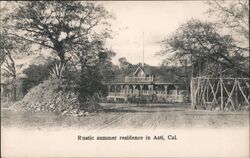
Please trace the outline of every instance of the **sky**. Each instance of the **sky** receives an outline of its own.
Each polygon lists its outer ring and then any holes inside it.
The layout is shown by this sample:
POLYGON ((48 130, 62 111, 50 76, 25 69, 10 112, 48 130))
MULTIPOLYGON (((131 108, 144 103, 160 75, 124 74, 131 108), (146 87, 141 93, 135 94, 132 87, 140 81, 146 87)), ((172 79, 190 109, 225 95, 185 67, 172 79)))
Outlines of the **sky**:
POLYGON ((186 22, 191 19, 200 19, 204 21, 209 19, 208 15, 204 13, 207 11, 208 7, 203 1, 135 1, 106 1, 101 3, 103 3, 104 7, 114 15, 116 19, 112 21, 113 39, 109 39, 106 44, 108 49, 109 47, 118 54, 112 60, 114 64, 118 64, 118 59, 121 57, 126 57, 128 61, 134 64, 138 63, 143 61, 143 31, 144 33, 144 59, 145 63, 155 66, 159 66, 163 58, 162 56, 156 56, 155 53, 161 49, 160 41, 172 34, 173 34, 178 27, 186 22))
MULTIPOLYGON (((112 27, 112 39, 108 39, 106 43, 106 47, 116 52, 116 56, 112 60, 113 64, 118 64, 118 59, 121 57, 126 57, 129 62, 136 64, 143 61, 143 31, 144 33, 144 61, 148 64, 154 66, 160 65, 164 57, 155 55, 161 48, 160 41, 174 33, 178 27, 182 24, 186 23, 189 19, 199 19, 204 21, 209 19, 208 15, 204 13, 208 10, 208 5, 203 2, 205 1, 103 1, 101 2, 106 9, 114 15, 115 19, 111 21, 112 27)), ((1 7, 11 4, 1 2, 1 7)), ((13 5, 8 7, 13 9, 13 5)))

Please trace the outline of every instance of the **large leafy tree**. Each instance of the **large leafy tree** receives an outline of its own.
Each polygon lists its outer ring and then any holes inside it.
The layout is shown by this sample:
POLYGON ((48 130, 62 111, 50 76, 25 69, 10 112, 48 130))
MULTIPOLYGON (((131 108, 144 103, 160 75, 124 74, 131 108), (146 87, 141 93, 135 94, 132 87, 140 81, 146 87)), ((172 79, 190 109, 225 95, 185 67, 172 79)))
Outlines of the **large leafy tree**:
POLYGON ((102 5, 93 2, 61 1, 39 1, 37 2, 34 1, 30 2, 22 2, 19 7, 15 10, 9 18, 10 25, 14 25, 15 29, 15 34, 25 40, 44 48, 48 48, 52 50, 60 59, 62 63, 67 61, 67 54, 69 54, 76 45, 82 45, 86 41, 90 41, 93 37, 101 39, 108 37, 110 32, 107 21, 111 16, 104 8, 102 5))
POLYGON ((76 78, 79 94, 80 92, 79 99, 82 102, 84 102, 90 98, 95 94, 99 94, 101 91, 101 94, 105 94, 106 88, 107 87, 103 84, 108 81, 109 81, 114 78, 114 73, 112 69, 112 65, 113 66, 110 58, 116 54, 112 51, 108 50, 104 48, 104 43, 98 39, 96 39, 90 42, 86 41, 84 45, 84 46, 75 47, 73 51, 75 51, 76 52, 72 54, 72 56, 76 62, 76 67, 80 67, 80 70, 76 78))
POLYGON ((105 76, 100 74, 102 68, 110 63, 112 52, 106 49, 104 43, 106 38, 110 38, 111 34, 109 19, 112 19, 112 15, 108 12, 105 9, 102 5, 97 2, 64 1, 45 1, 34 2, 12 2, 18 5, 15 10, 6 16, 5 21, 8 35, 19 39, 31 46, 31 50, 38 46, 41 49, 52 50, 50 51, 58 56, 61 62, 56 64, 67 65, 67 70, 72 65, 76 73, 72 73, 72 75, 66 75, 67 77, 80 75, 82 79, 70 77, 68 81, 74 80, 80 88, 84 90, 80 97, 86 98, 94 93, 98 92, 103 85, 102 80, 105 76), (95 84, 90 84, 92 79, 95 84), (95 70, 95 74, 91 72, 95 70))
POLYGON ((10 36, 7 32, 3 26, 1 30, 0 49, 0 53, 1 75, 3 81, 3 78, 8 79, 8 84, 12 85, 11 86, 12 98, 10 99, 15 100, 17 95, 16 92, 16 84, 18 72, 17 70, 17 66, 15 60, 18 57, 26 55, 28 47, 21 39, 16 37, 10 36), (20 51, 21 49, 21 53, 20 51))
POLYGON ((125 57, 122 57, 118 59, 119 61, 119 67, 122 73, 126 74, 130 73, 136 69, 134 68, 138 66, 136 65, 134 65, 129 62, 125 57))
POLYGON ((249 0, 236 0, 232 1, 220 0, 216 0, 212 1, 208 1, 205 3, 208 3, 210 7, 209 8, 208 12, 211 16, 215 16, 216 18, 216 22, 217 26, 224 29, 225 28, 229 28, 230 32, 242 37, 249 42, 249 0))
POLYGON ((234 72, 234 74, 248 75, 248 70, 242 61, 243 61, 244 57, 244 49, 236 46, 234 40, 228 35, 223 36, 219 34, 213 26, 213 24, 208 22, 202 22, 198 20, 190 20, 185 24, 179 27, 179 29, 171 36, 165 40, 163 42, 164 49, 159 53, 162 55, 167 55, 171 60, 186 61, 192 65, 193 69, 193 76, 201 76, 206 75, 214 76, 219 74, 221 67, 223 70, 221 71, 229 71, 228 69, 234 72))

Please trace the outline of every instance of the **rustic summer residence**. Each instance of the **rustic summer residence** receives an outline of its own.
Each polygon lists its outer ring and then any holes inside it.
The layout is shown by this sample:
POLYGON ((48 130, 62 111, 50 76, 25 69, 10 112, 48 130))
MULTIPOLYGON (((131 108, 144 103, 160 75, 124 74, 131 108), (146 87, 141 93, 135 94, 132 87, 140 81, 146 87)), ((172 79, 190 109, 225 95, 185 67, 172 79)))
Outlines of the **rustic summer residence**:
POLYGON ((140 65, 135 71, 130 73, 126 75, 120 75, 116 76, 115 80, 108 83, 109 93, 107 97, 107 101, 122 102, 128 102, 134 99, 138 98, 143 99, 148 102, 184 102, 184 96, 185 90, 181 89, 180 79, 173 71, 164 69, 159 67, 156 67, 148 65, 140 65))

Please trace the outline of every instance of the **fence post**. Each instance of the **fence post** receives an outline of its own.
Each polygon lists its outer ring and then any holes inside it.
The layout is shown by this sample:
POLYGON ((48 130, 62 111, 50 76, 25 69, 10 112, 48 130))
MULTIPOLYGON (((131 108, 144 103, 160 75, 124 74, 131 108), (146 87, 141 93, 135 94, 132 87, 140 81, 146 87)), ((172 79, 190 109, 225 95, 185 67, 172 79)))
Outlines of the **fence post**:
POLYGON ((224 107, 223 103, 224 105, 223 94, 223 85, 222 72, 222 66, 220 62, 220 80, 221 94, 221 110, 225 109, 224 108, 223 105, 224 107))
POLYGON ((220 81, 221 93, 221 110, 225 109, 224 108, 224 101, 223 96, 224 98, 223 93, 223 82, 222 77, 220 77, 220 81))
POLYGON ((192 76, 190 84, 190 88, 191 100, 191 108, 195 107, 194 106, 193 103, 194 105, 193 100, 193 78, 192 76))

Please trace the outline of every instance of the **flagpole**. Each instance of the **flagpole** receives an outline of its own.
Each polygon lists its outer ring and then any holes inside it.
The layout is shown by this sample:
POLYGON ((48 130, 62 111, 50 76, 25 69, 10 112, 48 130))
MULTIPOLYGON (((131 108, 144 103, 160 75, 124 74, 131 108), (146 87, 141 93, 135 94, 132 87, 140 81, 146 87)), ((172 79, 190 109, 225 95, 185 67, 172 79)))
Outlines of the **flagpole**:
POLYGON ((142 66, 144 66, 144 31, 143 34, 143 59, 142 66))

